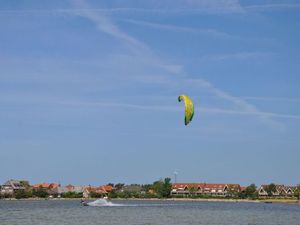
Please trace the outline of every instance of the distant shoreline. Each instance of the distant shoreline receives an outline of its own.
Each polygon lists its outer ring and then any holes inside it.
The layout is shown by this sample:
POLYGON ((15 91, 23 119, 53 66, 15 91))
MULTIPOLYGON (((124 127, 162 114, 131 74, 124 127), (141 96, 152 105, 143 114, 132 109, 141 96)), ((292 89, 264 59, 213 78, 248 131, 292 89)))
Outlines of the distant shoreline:
MULTIPOLYGON (((222 202, 243 203, 241 202, 250 203, 275 203, 280 204, 278 203, 285 204, 299 204, 300 206, 300 200, 290 199, 259 199, 255 200, 247 199, 228 199, 200 198, 195 199, 189 198, 167 198, 163 199, 155 198, 113 198, 112 201, 114 200, 121 201, 166 201, 171 202, 169 201, 188 202, 222 202)), ((19 199, 11 198, 7 198, 5 199, 0 199, 0 201, 47 201, 47 200, 51 201, 72 200, 77 200, 79 201, 83 198, 31 198, 19 199)), ((87 199, 90 201, 96 200, 98 198, 89 198, 91 199, 87 199)))

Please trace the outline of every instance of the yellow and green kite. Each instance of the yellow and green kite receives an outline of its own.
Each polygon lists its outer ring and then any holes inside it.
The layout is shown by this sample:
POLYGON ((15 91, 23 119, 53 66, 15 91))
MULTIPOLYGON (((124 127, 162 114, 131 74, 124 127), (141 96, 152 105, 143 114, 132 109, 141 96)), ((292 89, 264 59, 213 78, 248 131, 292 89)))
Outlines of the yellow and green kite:
POLYGON ((181 95, 178 97, 178 101, 181 102, 183 100, 185 104, 185 125, 187 125, 191 122, 194 115, 194 105, 191 99, 186 95, 181 95))

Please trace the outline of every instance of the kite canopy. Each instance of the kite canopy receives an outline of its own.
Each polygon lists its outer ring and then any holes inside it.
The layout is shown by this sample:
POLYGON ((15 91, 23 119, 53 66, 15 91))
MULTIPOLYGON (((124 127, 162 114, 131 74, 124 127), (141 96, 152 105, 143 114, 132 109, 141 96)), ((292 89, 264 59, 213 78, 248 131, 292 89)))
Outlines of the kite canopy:
POLYGON ((178 97, 178 101, 181 102, 183 100, 185 104, 185 125, 187 125, 191 122, 194 115, 194 105, 191 99, 186 95, 181 95, 179 96, 178 97))

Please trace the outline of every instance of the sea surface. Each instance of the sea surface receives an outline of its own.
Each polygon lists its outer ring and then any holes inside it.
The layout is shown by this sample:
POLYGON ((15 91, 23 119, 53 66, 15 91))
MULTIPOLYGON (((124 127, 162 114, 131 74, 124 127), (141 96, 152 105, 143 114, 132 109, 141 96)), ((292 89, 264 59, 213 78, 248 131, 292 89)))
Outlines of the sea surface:
POLYGON ((79 200, 44 200, 34 201, 28 200, 12 201, 0 200, 0 225, 74 225, 93 224, 114 225, 189 225, 193 224, 202 225, 300 225, 300 205, 276 204, 254 203, 216 202, 164 201, 113 201, 108 204, 97 203, 90 204, 93 206, 83 206, 79 200))

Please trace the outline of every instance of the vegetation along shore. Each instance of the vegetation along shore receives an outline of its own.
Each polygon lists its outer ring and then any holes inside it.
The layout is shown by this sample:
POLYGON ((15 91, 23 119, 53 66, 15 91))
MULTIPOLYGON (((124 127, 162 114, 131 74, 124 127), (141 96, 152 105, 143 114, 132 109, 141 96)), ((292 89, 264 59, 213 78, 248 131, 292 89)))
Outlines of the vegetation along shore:
POLYGON ((192 201, 237 202, 253 202, 276 203, 282 203, 299 204, 300 194, 300 185, 291 186, 274 184, 262 185, 258 187, 254 184, 244 187, 238 184, 223 184, 219 183, 215 184, 207 183, 171 183, 171 178, 166 178, 155 181, 151 184, 132 184, 126 185, 122 183, 113 183, 97 186, 89 186, 68 185, 64 186, 57 183, 41 183, 31 185, 28 181, 16 180, 9 180, 0 186, 0 198, 7 200, 16 200, 20 199, 29 200, 47 200, 51 199, 55 200, 72 199, 92 199, 101 198, 105 196, 112 199, 123 200, 149 200, 180 201, 192 201))

